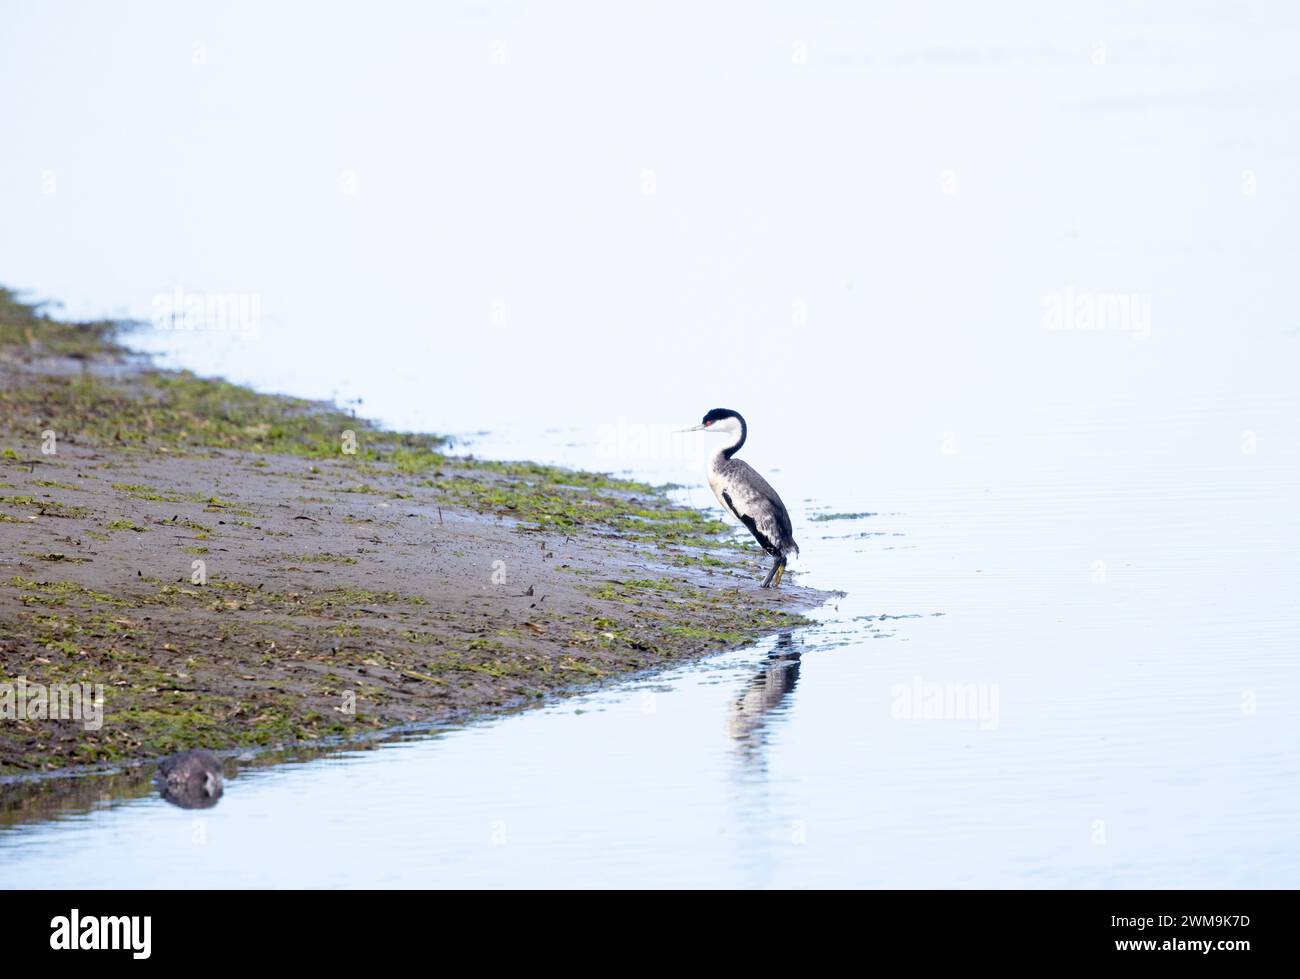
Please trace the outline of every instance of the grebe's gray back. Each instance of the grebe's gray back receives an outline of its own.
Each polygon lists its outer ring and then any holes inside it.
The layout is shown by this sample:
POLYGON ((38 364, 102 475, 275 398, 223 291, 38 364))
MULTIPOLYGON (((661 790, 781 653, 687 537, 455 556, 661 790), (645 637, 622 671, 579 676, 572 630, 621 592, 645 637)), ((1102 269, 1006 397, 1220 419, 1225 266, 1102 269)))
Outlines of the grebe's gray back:
POLYGON ((735 455, 747 440, 747 424, 738 412, 728 409, 713 409, 706 414, 700 424, 683 430, 719 432, 732 435, 732 440, 712 456, 708 470, 709 484, 722 506, 732 513, 751 532, 762 548, 775 559, 761 587, 779 587, 789 554, 798 552, 788 511, 777 493, 765 479, 743 460, 736 459, 735 455))

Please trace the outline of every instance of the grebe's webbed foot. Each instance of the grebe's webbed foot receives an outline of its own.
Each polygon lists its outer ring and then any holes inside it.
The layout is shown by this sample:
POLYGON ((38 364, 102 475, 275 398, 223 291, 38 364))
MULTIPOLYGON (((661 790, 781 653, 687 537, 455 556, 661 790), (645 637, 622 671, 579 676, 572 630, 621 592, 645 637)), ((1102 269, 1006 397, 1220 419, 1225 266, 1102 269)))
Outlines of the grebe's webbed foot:
POLYGON ((766 577, 760 587, 763 588, 767 588, 772 587, 773 576, 776 575, 781 560, 779 557, 775 559, 773 564, 766 577))
POLYGON ((778 560, 779 562, 775 569, 775 578, 772 583, 771 587, 775 588, 779 588, 783 575, 786 566, 787 560, 785 556, 781 556, 778 560))

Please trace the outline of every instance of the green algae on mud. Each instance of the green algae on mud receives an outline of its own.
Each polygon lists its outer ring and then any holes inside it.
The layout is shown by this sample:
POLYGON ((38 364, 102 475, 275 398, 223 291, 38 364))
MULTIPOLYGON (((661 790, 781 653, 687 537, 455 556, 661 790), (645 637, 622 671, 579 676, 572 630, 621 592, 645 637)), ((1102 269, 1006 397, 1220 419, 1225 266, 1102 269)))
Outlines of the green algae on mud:
POLYGON ((443 436, 385 431, 332 406, 258 393, 221 381, 156 368, 125 351, 112 324, 62 324, 0 292, 0 680, 103 683, 106 721, 100 731, 86 732, 73 722, 19 721, 0 723, 0 776, 142 760, 191 746, 230 750, 345 740, 415 723, 435 723, 528 706, 609 678, 732 646, 804 623, 801 613, 825 597, 806 589, 759 592, 760 553, 735 541, 719 519, 671 502, 662 486, 526 462, 498 462, 451 456, 443 436), (52 431, 57 451, 42 451, 52 431))

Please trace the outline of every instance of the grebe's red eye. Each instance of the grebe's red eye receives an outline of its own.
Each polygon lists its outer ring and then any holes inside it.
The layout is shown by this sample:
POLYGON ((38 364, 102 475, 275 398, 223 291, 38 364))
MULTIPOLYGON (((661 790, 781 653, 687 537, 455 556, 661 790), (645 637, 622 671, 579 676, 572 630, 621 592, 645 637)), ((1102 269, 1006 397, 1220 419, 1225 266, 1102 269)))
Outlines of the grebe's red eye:
POLYGON ((703 423, 705 427, 711 426, 712 422, 713 421, 707 420, 703 423))

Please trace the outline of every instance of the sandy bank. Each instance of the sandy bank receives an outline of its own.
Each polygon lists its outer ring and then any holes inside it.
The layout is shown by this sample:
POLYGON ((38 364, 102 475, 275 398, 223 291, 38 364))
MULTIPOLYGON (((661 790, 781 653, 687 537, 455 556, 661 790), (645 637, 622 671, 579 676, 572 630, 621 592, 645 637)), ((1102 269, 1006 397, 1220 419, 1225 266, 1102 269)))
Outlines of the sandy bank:
POLYGON ((826 597, 790 582, 779 592, 761 592, 762 554, 734 543, 714 516, 671 504, 661 490, 624 480, 524 463, 497 463, 449 458, 437 436, 385 432, 328 406, 270 396, 180 372, 160 371, 124 353, 110 324, 59 324, 0 294, 0 684, 103 684, 103 725, 90 731, 81 720, 0 719, 0 776, 147 759, 195 745, 220 749, 291 744, 526 706, 617 675, 732 646, 803 622, 798 614, 826 597))

